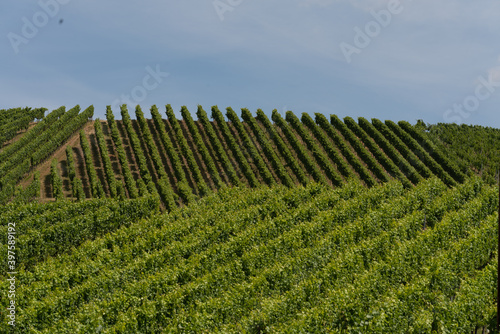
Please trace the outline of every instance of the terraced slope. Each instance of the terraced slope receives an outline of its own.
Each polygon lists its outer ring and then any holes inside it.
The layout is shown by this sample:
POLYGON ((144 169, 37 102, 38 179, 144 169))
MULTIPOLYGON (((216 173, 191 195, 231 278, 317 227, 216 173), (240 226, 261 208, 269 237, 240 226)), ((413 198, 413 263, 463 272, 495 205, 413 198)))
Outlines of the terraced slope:
MULTIPOLYGON (((490 326, 495 316, 497 220, 498 192, 478 179, 469 179, 452 189, 434 176, 407 190, 400 181, 392 181, 366 189, 360 182, 351 182, 340 188, 315 183, 289 188, 282 185, 253 188, 225 188, 185 207, 159 215, 160 198, 155 194, 131 200, 99 199, 73 203, 63 200, 47 204, 9 205, 0 207, 0 256, 5 259, 8 223, 13 222, 20 233, 17 238, 16 329, 23 333, 157 333, 166 332, 193 333, 215 332, 236 333, 411 333, 469 333, 478 326, 490 326)), ((3 311, 0 316, 0 332, 8 332, 8 325, 3 311)), ((0 277, 0 290, 8 291, 7 277, 0 277)), ((0 304, 4 310, 9 300, 2 298, 0 304)))
POLYGON ((143 193, 159 194, 163 207, 170 210, 223 187, 244 185, 253 188, 265 185, 283 184, 289 187, 313 181, 337 188, 355 179, 369 187, 396 179, 409 188, 432 176, 437 176, 450 187, 463 182, 465 176, 445 155, 413 136, 412 127, 374 119, 370 122, 362 118, 357 123, 349 117, 343 121, 333 114, 329 121, 324 115, 316 114, 313 119, 308 113, 298 117, 289 111, 284 118, 274 109, 271 116, 272 121, 259 109, 254 117, 250 111, 243 109, 240 116, 229 107, 224 115, 215 105, 208 114, 200 105, 196 113, 196 122, 187 108, 181 110, 182 119, 178 120, 169 104, 163 114, 153 105, 149 121, 139 106, 134 110, 135 121, 126 106, 122 106, 120 112, 122 120, 116 120, 111 109, 107 109, 106 120, 87 122, 93 116, 93 106, 80 113, 78 106, 66 112, 64 108, 55 110, 13 143, 5 146, 0 152, 0 203, 4 203, 14 198, 16 185, 26 186, 31 183, 35 170, 40 173, 40 198, 45 201, 55 200, 55 194, 60 192, 64 198, 92 198, 111 197, 134 198, 143 193), (58 174, 51 173, 52 159, 57 159, 58 174), (62 179, 63 189, 58 192, 58 177, 62 179))

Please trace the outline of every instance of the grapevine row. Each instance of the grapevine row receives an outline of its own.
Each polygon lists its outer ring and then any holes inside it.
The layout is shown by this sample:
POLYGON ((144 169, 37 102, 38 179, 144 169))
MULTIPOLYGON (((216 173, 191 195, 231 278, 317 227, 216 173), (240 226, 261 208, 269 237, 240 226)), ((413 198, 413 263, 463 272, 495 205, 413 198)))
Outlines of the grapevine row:
POLYGON ((240 148, 234 137, 232 135, 222 113, 220 111, 216 105, 212 109, 212 117, 217 124, 222 134, 224 139, 228 145, 241 169, 251 188, 252 187, 257 187, 259 183, 250 165, 240 149, 240 148))
POLYGON ((67 171, 71 186, 72 190, 72 197, 80 201, 85 199, 85 194, 83 186, 81 179, 76 176, 76 168, 73 155, 73 148, 69 145, 67 145, 66 150, 67 171))
POLYGON ((53 159, 51 163, 50 173, 51 181, 53 196, 56 200, 60 200, 64 199, 63 186, 62 180, 59 174, 59 172, 57 167, 58 163, 57 159, 53 159))
POLYGON ((324 184, 328 184, 328 183, 323 174, 319 170, 314 162, 299 142, 295 136, 292 131, 283 119, 276 110, 273 110, 272 115, 272 119, 277 126, 281 129, 288 141, 297 154, 299 158, 305 167, 308 171, 313 177, 316 182, 324 184))
POLYGON ((351 130, 360 139, 373 155, 388 172, 391 175, 399 180, 408 188, 412 186, 411 182, 408 179, 394 163, 394 162, 385 155, 380 148, 370 137, 352 118, 348 117, 344 118, 346 128, 337 116, 333 115, 331 117, 331 123, 340 131, 347 136, 347 130, 351 130))
POLYGON ((129 198, 137 198, 138 192, 132 173, 130 169, 126 153, 123 146, 119 131, 110 106, 107 106, 106 117, 111 132, 111 136, 117 151, 118 158, 121 166, 126 188, 128 192, 129 198))
POLYGON ((249 135, 241 122, 239 118, 232 108, 227 108, 226 115, 237 132, 242 141, 242 143, 249 153, 259 173, 267 185, 275 185, 276 181, 270 171, 251 139, 249 135))
POLYGON ((93 198, 99 198, 104 196, 104 191, 96 172, 93 162, 92 158, 92 154, 88 140, 84 130, 81 130, 80 135, 80 145, 82 149, 85 162, 85 165, 89 181, 91 194, 93 198))
MULTIPOLYGON (((322 132, 318 126, 314 122, 312 118, 307 113, 303 113, 301 119, 302 123, 311 131, 316 139, 322 146, 330 158, 335 164, 340 173, 347 179, 353 178, 354 176, 352 169, 332 143, 328 139, 324 132, 322 132)), ((323 119, 326 120, 326 118, 323 119)))
POLYGON ((59 108, 54 110, 50 113, 32 128, 27 131, 27 133, 18 140, 3 149, 0 153, 0 161, 4 161, 6 162, 11 160, 11 156, 18 152, 25 146, 32 143, 49 127, 62 116, 65 112, 65 108, 59 108))
POLYGON ((158 183, 162 199, 167 207, 167 209, 172 210, 176 206, 172 189, 170 186, 167 173, 166 173, 159 153, 148 126, 141 108, 137 105, 136 111, 136 115, 140 128, 142 132, 142 137, 144 140, 148 149, 155 168, 158 174, 159 178, 158 183))
POLYGON ((198 191, 200 195, 205 195, 210 191, 205 181, 197 164, 192 151, 189 146, 180 126, 170 105, 166 105, 166 113, 169 121, 175 133, 177 141, 192 173, 194 177, 198 191))
POLYGON ((342 178, 335 169, 330 162, 327 157, 323 152, 318 146, 316 142, 306 130, 303 125, 297 117, 290 111, 286 111, 286 119, 287 121, 300 137, 314 157, 317 162, 318 166, 324 170, 327 176, 331 181, 334 186, 340 186, 344 183, 342 178))
MULTIPOLYGON (((185 122, 197 148, 201 155, 210 175, 216 186, 216 187, 220 188, 224 186, 224 184, 221 178, 213 160, 199 132, 189 111, 186 107, 181 107, 181 114, 185 122)), ((197 108, 201 108, 200 106, 197 108)))
POLYGON ((292 187, 294 184, 270 143, 265 135, 248 109, 242 109, 242 117, 252 130, 258 141, 260 146, 267 158, 271 163, 278 177, 283 184, 288 187, 292 187))
POLYGON ((402 140, 393 133, 388 126, 376 118, 372 119, 372 123, 385 138, 398 150, 400 155, 404 156, 404 157, 417 172, 424 178, 430 177, 433 173, 429 169, 406 145, 402 140))
POLYGON ((351 145, 360 157, 381 182, 387 182, 388 178, 381 167, 369 152, 363 145, 361 141, 354 135, 344 123, 339 120, 337 116, 333 115, 331 117, 331 125, 323 114, 315 113, 315 122, 325 131, 340 149, 342 153, 353 167, 357 171, 359 175, 365 175, 367 172, 355 157, 342 139, 335 130, 335 127, 351 145))
POLYGON ((206 113, 200 105, 197 111, 198 120, 202 123, 204 130, 207 135, 210 142, 215 151, 217 158, 222 165, 232 185, 237 186, 241 185, 241 182, 238 177, 237 174, 216 134, 214 129, 206 113))
POLYGON ((413 184, 417 184, 418 182, 422 181, 422 177, 404 158, 384 137, 375 127, 364 118, 360 116, 359 120, 359 124, 374 140, 384 151, 392 160, 403 172, 413 184))
POLYGON ((436 161, 457 181, 461 183, 465 181, 465 175, 448 159, 445 156, 436 145, 433 144, 431 140, 422 134, 418 130, 405 121, 398 122, 402 129, 412 136, 431 156, 436 161))
POLYGON ((296 176, 299 181, 302 185, 306 185, 309 181, 303 170, 297 161, 288 147, 280 136, 275 128, 268 118, 260 108, 257 111, 257 117, 256 117, 259 121, 266 129, 268 134, 275 143, 279 152, 283 155, 286 163, 290 168, 296 176))
POLYGON ((193 201, 194 197, 192 191, 186 178, 185 172, 182 167, 181 159, 175 150, 173 144, 168 135, 166 131, 164 122, 155 104, 151 109, 151 113, 155 124, 155 126, 160 135, 160 138, 166 151, 168 157, 173 167, 175 175, 177 179, 177 190, 180 196, 184 202, 188 203, 193 201))
POLYGON ((94 128, 97 142, 100 154, 102 160, 107 182, 109 189, 110 193, 110 197, 114 198, 118 196, 117 189, 117 184, 110 157, 105 138, 102 130, 101 121, 97 118, 94 123, 94 128))
POLYGON ((152 182, 152 178, 149 171, 148 167, 147 162, 140 144, 140 141, 132 125, 131 119, 125 104, 120 107, 121 111, 122 121, 131 144, 137 163, 141 177, 150 189, 152 182))

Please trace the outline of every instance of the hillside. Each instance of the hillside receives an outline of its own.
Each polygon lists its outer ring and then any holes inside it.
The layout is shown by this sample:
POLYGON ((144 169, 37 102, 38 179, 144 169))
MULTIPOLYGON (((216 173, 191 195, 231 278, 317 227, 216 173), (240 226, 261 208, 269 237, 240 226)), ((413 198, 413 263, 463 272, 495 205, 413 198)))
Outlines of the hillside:
POLYGON ((126 106, 121 106, 119 121, 108 106, 105 120, 94 120, 94 108, 59 108, 46 114, 46 109, 22 108, 0 111, 0 140, 0 256, 6 260, 6 269, 0 272, 1 306, 0 333, 275 333, 495 333, 499 196, 494 174, 498 151, 495 130, 442 124, 433 126, 359 118, 301 114, 272 112, 270 120, 261 109, 254 114, 244 108, 239 115, 229 107, 224 114, 215 105, 207 114, 200 105, 194 116, 183 106, 178 120, 169 104, 162 113, 153 105, 148 118, 138 105, 132 118, 126 106), (462 136, 471 138, 468 150, 462 136))
POLYGON ((134 198, 147 192, 158 192, 165 209, 187 204, 208 193, 226 186, 244 186, 253 188, 263 185, 283 184, 289 187, 307 184, 312 181, 335 187, 356 179, 369 187, 395 179, 410 187, 431 176, 437 176, 450 187, 464 181, 465 176, 446 155, 423 134, 407 123, 382 122, 376 119, 371 122, 359 117, 358 123, 348 117, 343 120, 332 114, 329 120, 323 114, 315 114, 314 119, 305 113, 299 118, 290 111, 283 117, 274 110, 272 114, 272 121, 259 109, 255 115, 243 108, 240 118, 231 108, 227 108, 225 116, 216 106, 211 109, 211 119, 200 106, 196 113, 197 121, 184 106, 181 111, 182 119, 178 120, 168 104, 165 119, 154 105, 151 109, 151 119, 147 119, 139 106, 135 111, 135 120, 131 118, 125 105, 120 110, 121 120, 115 120, 112 110, 108 108, 105 120, 88 121, 93 115, 93 106, 80 113, 79 105, 67 111, 63 107, 53 111, 13 142, 4 146, 0 153, 0 203, 8 202, 15 194, 17 184, 19 196, 26 197, 20 189, 27 187, 39 172, 40 194, 33 195, 44 201, 50 201, 56 198, 134 198))
POLYGON ((447 157, 451 160, 459 162, 461 170, 465 172, 470 171, 483 177, 488 183, 493 184, 498 182, 498 178, 500 165, 500 129, 480 126, 449 124, 439 123, 435 125, 430 125, 425 128, 429 138, 438 145, 444 146, 447 157))
MULTIPOLYGON (((47 204, 9 205, 0 209, 0 239, 2 256, 6 256, 7 222, 16 221, 18 258, 16 282, 17 328, 19 332, 56 333, 153 333, 170 332, 191 333, 214 332, 237 333, 324 333, 328 332, 371 333, 469 333, 478 326, 491 326, 495 316, 496 249, 498 191, 476 178, 451 189, 435 177, 407 190, 398 180, 367 189, 357 181, 336 189, 316 183, 291 188, 276 186, 250 190, 243 188, 223 189, 183 208, 160 214, 158 197, 151 196, 130 200, 98 199, 73 203, 61 201, 47 204)), ((1 332, 7 332, 7 320, 2 312, 1 332)), ((3 276, 0 282, 2 291, 8 290, 9 283, 3 276)), ((2 309, 6 308, 8 300, 2 299, 2 309)))

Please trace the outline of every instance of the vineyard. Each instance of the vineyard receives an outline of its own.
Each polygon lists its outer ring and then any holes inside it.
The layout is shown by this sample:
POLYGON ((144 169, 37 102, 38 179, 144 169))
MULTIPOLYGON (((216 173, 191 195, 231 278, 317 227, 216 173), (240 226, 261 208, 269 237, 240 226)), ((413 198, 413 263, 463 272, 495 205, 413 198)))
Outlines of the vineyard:
MULTIPOLYGON (((311 182, 305 187, 288 187, 259 188, 249 192, 241 188, 227 188, 168 214, 159 214, 160 197, 151 195, 123 202, 107 199, 98 199, 68 204, 61 202, 4 207, 1 211, 2 231, 0 240, 3 257, 6 251, 6 222, 17 221, 16 228, 22 232, 17 241, 19 269, 17 280, 17 326, 22 333, 90 333, 101 327, 108 333, 184 332, 188 333, 219 332, 243 333, 284 332, 324 333, 345 330, 358 333, 384 332, 403 333, 422 332, 465 333, 478 325, 487 326, 495 314, 496 240, 498 198, 496 190, 477 179, 472 179, 452 189, 436 178, 431 178, 408 190, 397 180, 368 189, 356 181, 337 189, 311 182)), ((7 282, 2 280, 1 290, 7 289, 7 282)), ((1 325, 5 333, 7 325, 4 320, 1 325)))
POLYGON ((441 123, 427 127, 428 137, 438 145, 443 146, 448 157, 453 160, 459 162, 459 167, 462 171, 466 172, 470 170, 483 177, 488 183, 493 184, 498 180, 500 161, 500 151, 497 144, 500 140, 500 130, 488 127, 473 126, 469 125, 445 124, 441 123))
MULTIPOLYGON (((118 112, 107 108, 105 119, 94 119, 94 107, 53 110, 23 108, 0 111, 0 169, 0 257, 15 261, 15 328, 9 322, 9 270, 0 270, 0 333, 36 333, 469 333, 492 332, 496 326, 496 301, 499 190, 494 184, 494 166, 487 166, 481 174, 470 165, 477 161, 451 150, 464 146, 453 142, 450 129, 442 125, 430 129, 417 124, 346 117, 272 112, 268 117, 262 110, 237 112, 228 107, 224 113, 215 105, 208 114, 200 105, 194 116, 183 106, 179 118, 169 104, 163 112, 153 105, 146 115, 138 105, 132 114, 124 104, 118 112), (15 246, 15 259, 8 250, 15 246)), ((491 142, 487 154, 498 148, 491 142)))
MULTIPOLYGON (((429 177, 436 176, 449 186, 454 186, 464 181, 465 175, 432 141, 408 123, 361 119, 357 122, 348 117, 342 121, 333 114, 329 121, 323 114, 315 114, 314 119, 307 113, 302 114, 300 119, 289 110, 284 117, 274 110, 270 120, 261 109, 254 115, 247 109, 241 110, 241 118, 229 107, 224 115, 216 106, 212 107, 210 118, 200 105, 196 113, 196 122, 186 106, 181 109, 182 118, 178 120, 170 105, 166 106, 165 119, 155 105, 150 109, 151 118, 147 119, 139 105, 135 110, 134 120, 124 104, 120 111, 121 120, 116 120, 112 110, 108 107, 105 120, 89 121, 93 116, 93 106, 80 113, 79 105, 67 111, 63 107, 52 112, 25 132, 18 141, 4 147, 0 152, 0 203, 6 203, 17 197, 28 197, 25 190, 31 182, 40 182, 40 197, 42 201, 66 199, 77 200, 87 198, 135 198, 145 193, 158 193, 161 199, 161 208, 168 210, 187 204, 212 192, 228 186, 241 186, 253 188, 280 184, 290 187, 314 182, 338 188, 351 181, 358 181, 369 187, 397 179, 408 189, 429 177)), ((23 129, 27 123, 18 123, 17 130, 23 129)), ((31 111, 27 120, 32 119, 35 113, 31 111)))

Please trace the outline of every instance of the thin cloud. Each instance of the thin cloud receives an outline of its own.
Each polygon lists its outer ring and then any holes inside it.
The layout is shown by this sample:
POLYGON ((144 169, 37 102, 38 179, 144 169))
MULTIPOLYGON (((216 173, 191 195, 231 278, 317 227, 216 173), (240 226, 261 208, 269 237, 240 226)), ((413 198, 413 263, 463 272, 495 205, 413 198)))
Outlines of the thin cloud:
MULTIPOLYGON (((404 10, 392 19, 348 65, 339 46, 343 42, 354 44, 356 26, 363 31, 368 22, 376 20, 372 13, 386 9, 390 0, 277 0, 265 2, 244 1, 226 13, 222 22, 210 0, 193 3, 150 0, 145 3, 89 0, 69 2, 60 14, 65 20, 61 27, 55 19, 15 56, 5 37, 0 52, 2 58, 0 87, 4 89, 4 103, 19 105, 38 102, 52 105, 95 104, 97 114, 104 113, 104 107, 123 93, 128 93, 144 77, 143 68, 157 64, 172 75, 140 104, 146 105, 171 103, 175 105, 206 103, 247 107, 251 109, 293 106, 295 112, 328 111, 345 113, 354 116, 366 113, 393 120, 425 118, 428 123, 442 121, 443 109, 464 98, 474 87, 474 80, 481 75, 498 78, 496 36, 500 23, 495 15, 500 9, 500 3, 492 0, 481 1, 481 6, 465 1, 400 0, 404 10), (396 115, 390 110, 401 110, 396 115)), ((4 6, 10 14, 0 29, 2 35, 21 29, 22 17, 32 15, 36 4, 34 0, 31 7, 14 1, 4 6)), ((492 103, 484 103, 475 115, 467 120, 481 124, 497 112, 492 103)))

